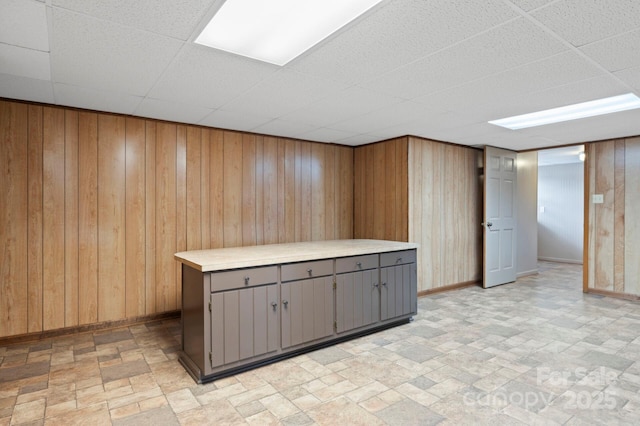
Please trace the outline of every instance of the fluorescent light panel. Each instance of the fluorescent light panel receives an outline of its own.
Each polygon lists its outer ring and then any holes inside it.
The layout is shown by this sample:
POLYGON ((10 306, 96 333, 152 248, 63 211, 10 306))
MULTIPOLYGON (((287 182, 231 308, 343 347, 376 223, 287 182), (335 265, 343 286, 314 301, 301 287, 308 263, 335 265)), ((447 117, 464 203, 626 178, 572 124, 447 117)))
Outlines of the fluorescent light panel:
POLYGON ((490 121, 488 123, 514 130, 572 120, 640 108, 640 99, 633 93, 627 94, 586 102, 511 117, 490 121))
POLYGON ((196 39, 196 43, 278 65, 284 65, 312 47, 383 0, 227 0, 196 39))

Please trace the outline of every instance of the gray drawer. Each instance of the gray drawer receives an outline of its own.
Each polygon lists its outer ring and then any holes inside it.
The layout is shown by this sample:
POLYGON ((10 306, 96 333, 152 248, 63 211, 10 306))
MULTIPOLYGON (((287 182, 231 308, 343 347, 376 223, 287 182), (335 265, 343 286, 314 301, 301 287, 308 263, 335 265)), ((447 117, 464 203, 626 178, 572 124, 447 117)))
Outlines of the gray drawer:
POLYGON ((385 267, 417 262, 416 261, 416 249, 410 250, 392 252, 382 253, 380 255, 380 259, 381 267, 385 267))
POLYGON ((213 293, 214 292, 242 288, 277 283, 277 266, 270 266, 266 267, 261 267, 215 272, 211 272, 211 288, 213 293))
POLYGON ((333 260, 320 260, 318 261, 304 262, 281 265, 281 280, 282 282, 319 277, 333 275, 333 260))
POLYGON ((342 273, 355 272, 364 270, 373 269, 377 268, 379 264, 378 259, 378 254, 374 254, 370 255, 366 255, 356 256, 341 258, 336 259, 336 274, 342 273))

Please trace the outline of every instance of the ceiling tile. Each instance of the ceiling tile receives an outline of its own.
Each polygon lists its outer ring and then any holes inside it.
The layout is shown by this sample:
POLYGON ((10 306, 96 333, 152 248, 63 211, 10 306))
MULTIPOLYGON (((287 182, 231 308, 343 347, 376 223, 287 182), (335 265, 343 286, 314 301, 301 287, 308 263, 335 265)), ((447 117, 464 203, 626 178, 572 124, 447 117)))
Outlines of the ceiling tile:
POLYGON ((51 54, 52 74, 55 82, 87 87, 102 90, 111 90, 129 93, 133 95, 145 95, 175 56, 182 43, 165 37, 125 27, 112 23, 57 9, 53 11, 53 50, 51 54))
POLYGON ((478 1, 474 0, 461 0, 453 2, 449 0, 396 0, 385 4, 363 19, 328 40, 293 62, 290 66, 302 72, 352 84, 367 80, 462 40, 517 16, 516 12, 499 0, 478 1))
POLYGON ((196 124, 213 111, 211 109, 193 105, 183 104, 148 98, 144 98, 133 113, 140 116, 165 120, 196 124))
POLYGON ((52 84, 50 81, 40 80, 5 74, 0 74, 0 97, 53 104, 55 103, 52 84))
POLYGON ((288 121, 277 119, 275 119, 251 129, 253 132, 277 136, 282 136, 297 137, 313 129, 313 126, 298 122, 288 121))
POLYGON ((212 127, 243 131, 248 131, 260 125, 271 121, 272 118, 257 116, 250 114, 232 112, 221 110, 216 110, 201 120, 198 124, 212 127))
POLYGON ((539 8, 548 4, 556 0, 509 0, 514 4, 520 8, 526 11, 530 11, 539 8))
POLYGON ((206 47, 192 44, 185 44, 183 49, 168 68, 158 83, 149 93, 152 98, 185 102, 212 108, 219 108, 232 99, 240 95, 279 69, 277 66, 242 57, 206 47))
POLYGON ((338 143, 344 145, 353 146, 357 146, 375 142, 380 140, 375 136, 370 135, 366 134, 359 134, 357 135, 351 136, 347 138, 336 141, 338 143))
POLYGON ((115 112, 127 114, 133 114, 142 100, 140 97, 112 91, 103 91, 61 84, 54 84, 54 91, 56 100, 60 105, 64 105, 108 112, 115 112))
POLYGON ((45 4, 37 1, 29 0, 0 0, 0 6, 1 10, 0 17, 0 42, 7 44, 43 51, 49 51, 48 30, 45 4))
POLYGON ((392 93, 407 99, 412 99, 433 92, 452 87, 556 54, 567 48, 525 18, 520 18, 452 47, 420 60, 379 78, 363 84, 363 86, 377 89, 385 93, 392 93))
POLYGON ((363 129, 367 129, 367 133, 374 134, 378 130, 387 128, 415 120, 419 120, 423 117, 439 113, 440 112, 423 104, 418 104, 410 101, 406 101, 375 110, 366 114, 332 124, 331 128, 348 132, 360 133, 363 129))
POLYGON ((614 75, 634 89, 635 89, 636 94, 640 96, 640 66, 635 68, 631 68, 616 72, 614 75))
POLYGON ((640 30, 636 30, 628 33, 584 46, 581 49, 585 54, 600 64, 608 70, 612 72, 634 67, 640 66, 640 30))
POLYGON ((345 139, 355 135, 351 133, 333 129, 329 128, 315 128, 308 132, 300 134, 300 138, 302 139, 321 142, 334 142, 338 140, 345 139))
POLYGON ((41 80, 51 80, 49 54, 50 53, 37 50, 29 49, 0 43, 0 73, 9 74, 41 80))
POLYGON ((541 9, 532 12, 532 16, 563 38, 578 47, 640 27, 640 3, 636 0, 561 0, 541 9))
POLYGON ((189 37, 215 0, 138 0, 134 1, 124 0, 102 0, 98 1, 76 0, 53 0, 53 5, 59 7, 113 22, 126 26, 132 27, 184 40, 189 37))
POLYGON ((221 107, 228 111, 242 111, 257 115, 266 115, 276 118, 325 97, 331 96, 346 88, 345 84, 311 76, 284 69, 270 76, 243 94, 221 107))
POLYGON ((297 121, 321 127, 331 127, 330 125, 337 122, 360 115, 388 106, 400 103, 401 99, 383 94, 364 88, 353 86, 329 98, 325 98, 286 115, 283 118, 289 121, 297 121))

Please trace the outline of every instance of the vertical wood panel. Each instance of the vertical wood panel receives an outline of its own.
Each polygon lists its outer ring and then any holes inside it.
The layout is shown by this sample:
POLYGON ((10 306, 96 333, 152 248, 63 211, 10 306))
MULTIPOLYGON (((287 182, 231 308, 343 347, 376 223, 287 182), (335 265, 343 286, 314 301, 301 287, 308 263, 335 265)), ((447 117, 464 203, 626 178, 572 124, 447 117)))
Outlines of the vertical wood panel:
POLYGON ((65 219, 64 223, 65 231, 65 244, 64 248, 65 258, 65 326, 68 327, 78 325, 79 321, 78 293, 79 275, 79 234, 78 221, 79 161, 78 150, 79 152, 78 112, 74 110, 65 110, 65 160, 64 164, 65 174, 64 184, 65 202, 65 219))
POLYGON ((28 232, 26 219, 28 212, 28 120, 28 105, 9 102, 1 102, 0 107, 0 217, 2 223, 0 227, 0 281, 0 335, 27 333, 28 327, 27 315, 28 309, 27 240, 28 232))
POLYGON ((176 171, 177 153, 177 130, 176 125, 167 123, 158 122, 156 133, 156 261, 156 311, 159 312, 171 310, 176 308, 176 291, 175 287, 176 265, 172 255, 176 252, 177 240, 176 195, 177 175, 176 171))
POLYGON ((241 159, 242 163, 241 176, 242 177, 240 190, 241 196, 241 205, 239 210, 240 214, 242 235, 241 245, 246 246, 256 245, 256 135, 242 134, 241 159))
POLYGON ((310 166, 311 186, 311 215, 310 224, 311 232, 310 239, 314 241, 325 240, 326 229, 325 212, 325 192, 326 192, 324 175, 325 173, 325 145, 314 142, 311 146, 310 166))
POLYGON ((301 232, 298 241, 310 241, 312 238, 312 229, 315 225, 312 221, 312 194, 314 189, 312 185, 311 148, 312 143, 306 142, 300 142, 296 145, 300 147, 300 171, 301 193, 298 194, 301 196, 301 209, 296 212, 300 216, 301 232))
MULTIPOLYGON (((27 241, 28 259, 27 263, 28 283, 28 300, 27 315, 28 325, 27 332, 37 332, 42 330, 43 276, 43 170, 43 106, 29 105, 28 110, 28 200, 27 225, 28 231, 27 241)), ((0 121, 4 115, 0 112, 0 121)), ((0 105, 5 104, 1 101, 0 105)))
POLYGON ((64 277, 64 168, 60 166, 64 164, 64 109, 45 107, 43 113, 43 211, 47 213, 43 217, 43 274, 44 278, 43 289, 43 329, 48 330, 64 327, 65 288, 64 277))
POLYGON ((202 148, 203 144, 202 140, 201 129, 194 127, 187 127, 186 152, 186 250, 198 250, 203 248, 202 243, 202 205, 203 201, 201 184, 202 182, 202 148))
MULTIPOLYGON (((186 175, 187 161, 186 147, 188 126, 184 125, 178 125, 176 131, 176 206, 175 214, 176 220, 176 245, 173 252, 180 252, 187 250, 187 196, 186 185, 187 179, 186 175)), ((174 260, 174 285, 171 293, 175 295, 174 305, 173 309, 180 308, 182 299, 181 274, 181 269, 174 260)))
POLYGON ((145 120, 127 117, 125 123, 126 128, 125 177, 126 184, 125 195, 126 205, 125 210, 126 232, 126 288, 125 292, 126 302, 125 310, 127 317, 134 317, 142 315, 146 312, 146 293, 145 270, 146 256, 145 252, 146 234, 145 223, 146 219, 145 182, 145 153, 146 149, 145 120))
POLYGON ((614 291, 623 293, 625 285, 625 201, 625 140, 616 140, 614 150, 614 192, 613 190, 614 201, 614 291))
POLYGON ((613 233, 614 225, 614 217, 613 213, 614 205, 614 155, 615 145, 614 141, 609 141, 596 144, 596 166, 595 173, 596 177, 595 190, 595 194, 603 194, 605 203, 594 205, 596 226, 595 243, 597 254, 595 261, 595 286, 600 289, 613 290, 613 278, 614 273, 613 269, 614 243, 613 233))
POLYGON ((211 203, 210 198, 211 194, 210 189, 210 145, 211 131, 208 129, 202 129, 201 137, 201 141, 200 173, 200 194, 201 198, 200 203, 200 208, 201 234, 200 239, 202 248, 206 249, 210 248, 211 224, 211 203))
POLYGON ((78 152, 79 166, 78 174, 79 178, 78 216, 79 256, 78 274, 81 281, 78 290, 78 302, 80 306, 78 320, 80 324, 90 324, 98 321, 98 184, 98 129, 97 114, 93 113, 81 112, 79 116, 78 136, 79 140, 78 152))
POLYGON ((385 211, 384 215, 382 239, 395 240, 396 236, 397 220, 396 213, 398 209, 398 194, 400 191, 396 170, 396 164, 397 158, 396 151, 401 142, 397 140, 387 144, 380 144, 384 151, 384 155, 382 167, 385 172, 385 176, 383 200, 383 207, 385 211))
POLYGON ((210 211, 211 217, 210 221, 211 225, 210 230, 210 248, 217 248, 224 247, 224 198, 225 194, 224 183, 224 150, 225 146, 224 139, 224 132, 219 130, 210 130, 210 183, 209 188, 210 192, 210 211))
POLYGON ((224 131, 224 165, 223 163, 224 174, 224 247, 236 247, 242 245, 242 199, 243 168, 242 135, 238 133, 224 131))
POLYGON ((265 227, 264 204, 265 191, 264 184, 264 138, 261 136, 256 136, 255 167, 255 211, 256 245, 264 245, 264 240, 265 227))
POLYGON ((156 218, 157 205, 156 204, 156 122, 147 119, 145 122, 145 244, 145 314, 151 314, 157 312, 156 297, 156 289, 157 285, 156 278, 156 258, 157 254, 156 243, 157 239, 156 218))
POLYGON ((107 321, 120 319, 125 317, 126 278, 125 203, 126 172, 125 151, 125 117, 99 114, 98 119, 98 133, 99 137, 98 150, 98 220, 99 224, 98 233, 99 248, 98 253, 99 270, 98 281, 98 321, 107 321))
POLYGON ((300 211, 296 203, 296 163, 298 163, 296 159, 296 144, 291 140, 284 140, 284 166, 283 170, 284 190, 284 229, 280 231, 284 235, 284 239, 280 242, 293 242, 297 241, 296 215, 295 213, 300 211))
POLYGON ((324 162, 324 190, 325 188, 324 199, 325 237, 326 240, 332 240, 337 238, 336 219, 337 198, 336 194, 337 190, 336 185, 336 162, 338 151, 334 146, 329 145, 325 145, 324 162))
POLYGON ((625 185, 624 196, 625 202, 623 214, 628 220, 624 224, 624 248, 625 252, 624 267, 624 293, 640 296, 640 223, 637 219, 640 208, 640 137, 626 139, 625 154, 625 168, 624 173, 625 185))
POLYGON ((265 137, 263 143, 263 188, 264 193, 263 200, 263 216, 264 224, 263 228, 264 236, 264 244, 272 244, 278 242, 279 228, 278 200, 279 190, 278 167, 281 162, 278 158, 278 139, 270 137, 265 137))

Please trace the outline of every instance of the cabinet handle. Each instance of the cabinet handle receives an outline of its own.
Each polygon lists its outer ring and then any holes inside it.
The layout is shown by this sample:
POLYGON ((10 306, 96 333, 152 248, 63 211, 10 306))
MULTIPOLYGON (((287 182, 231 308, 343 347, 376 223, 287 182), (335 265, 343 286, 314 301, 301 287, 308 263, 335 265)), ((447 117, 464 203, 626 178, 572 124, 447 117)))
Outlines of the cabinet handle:
POLYGON ((244 283, 245 285, 249 285, 249 283, 250 277, 246 276, 244 278, 244 283))
POLYGON ((374 282, 373 287, 378 288, 379 287, 379 283, 375 283, 374 282))
POLYGON ((283 300, 284 307, 287 308, 288 308, 288 303, 290 303, 286 300, 283 300))
POLYGON ((401 263, 402 261, 402 257, 398 257, 396 261, 396 263, 401 263))
POLYGON ((362 268, 362 264, 361 262, 357 262, 356 265, 360 270, 362 268))
POLYGON ((388 283, 384 282, 381 284, 386 287, 388 285, 386 284, 388 283))
POLYGON ((307 269, 307 271, 310 277, 311 275, 312 277, 312 269, 307 269))
POLYGON ((273 302, 271 304, 273 308, 274 311, 276 311, 277 307, 277 303, 273 302))

